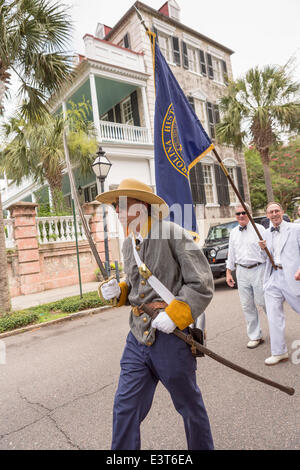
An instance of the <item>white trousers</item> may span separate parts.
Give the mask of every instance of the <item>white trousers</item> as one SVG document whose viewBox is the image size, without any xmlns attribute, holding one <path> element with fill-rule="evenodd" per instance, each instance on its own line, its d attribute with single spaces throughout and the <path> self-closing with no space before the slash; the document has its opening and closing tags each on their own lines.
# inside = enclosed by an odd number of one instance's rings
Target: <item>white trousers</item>
<svg viewBox="0 0 300 470">
<path fill-rule="evenodd" d="M 236 273 L 238 284 L 238 290 L 241 303 L 247 326 L 247 334 L 250 340 L 259 340 L 262 336 L 262 332 L 260 327 L 259 314 L 256 305 L 262 306 L 266 312 L 265 305 L 263 287 L 263 280 L 265 268 L 265 263 L 264 263 L 254 268 L 248 269 L 238 265 L 237 264 Z"/>
<path fill-rule="evenodd" d="M 280 355 L 286 353 L 288 349 L 285 340 L 285 315 L 283 307 L 284 300 L 300 315 L 300 296 L 295 295 L 289 291 L 283 274 L 283 270 L 277 269 L 279 270 L 273 270 L 269 280 L 267 282 L 264 287 L 265 298 L 271 343 L 271 351 L 272 355 Z"/>
</svg>

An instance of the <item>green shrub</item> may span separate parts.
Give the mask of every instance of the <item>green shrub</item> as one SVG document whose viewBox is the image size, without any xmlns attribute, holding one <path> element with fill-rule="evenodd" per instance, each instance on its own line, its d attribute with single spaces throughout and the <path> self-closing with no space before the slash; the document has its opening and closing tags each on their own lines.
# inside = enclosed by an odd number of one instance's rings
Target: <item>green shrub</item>
<svg viewBox="0 0 300 470">
<path fill-rule="evenodd" d="M 16 312 L 4 315 L 5 316 L 0 317 L 0 333 L 4 332 L 4 331 L 16 329 L 30 324 L 35 322 L 38 321 L 39 317 L 38 313 L 32 312 L 28 312 L 18 311 L 20 312 Z"/>
<path fill-rule="evenodd" d="M 48 312 L 52 312 L 53 313 L 57 312 L 66 313 L 71 313 L 91 308 L 96 308 L 108 304 L 103 302 L 98 296 L 97 291 L 83 294 L 82 300 L 79 295 L 67 298 L 61 300 L 46 304 L 31 308 L 30 310 L 36 313 L 41 314 Z"/>
<path fill-rule="evenodd" d="M 63 314 L 68 314 L 92 308 L 100 307 L 109 304 L 109 302 L 104 302 L 98 297 L 98 293 L 96 292 L 85 293 L 81 299 L 79 295 L 67 298 L 57 301 L 30 308 L 26 310 L 13 312 L 14 313 L 7 314 L 2 317 L 0 315 L 0 333 L 6 331 L 15 329 L 40 321 L 44 318 L 51 319 L 52 315 Z"/>
</svg>

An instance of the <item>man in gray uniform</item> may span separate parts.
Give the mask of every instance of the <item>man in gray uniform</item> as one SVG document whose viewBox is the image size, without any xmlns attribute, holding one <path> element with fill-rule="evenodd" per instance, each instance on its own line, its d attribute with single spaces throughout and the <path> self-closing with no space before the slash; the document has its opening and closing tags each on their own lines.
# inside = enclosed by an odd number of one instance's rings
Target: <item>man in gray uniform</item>
<svg viewBox="0 0 300 470">
<path fill-rule="evenodd" d="M 112 449 L 125 449 L 136 450 L 140 448 L 140 424 L 149 412 L 158 381 L 162 382 L 169 392 L 176 409 L 183 417 L 187 441 L 189 450 L 213 449 L 213 442 L 208 418 L 201 394 L 196 382 L 196 360 L 192 354 L 189 346 L 174 335 L 170 334 L 177 327 L 183 331 L 203 312 L 211 300 L 213 293 L 213 280 L 208 263 L 202 252 L 194 242 L 192 236 L 179 226 L 171 222 L 161 220 L 168 215 L 168 207 L 162 199 L 155 195 L 150 187 L 136 180 L 128 179 L 121 182 L 117 190 L 106 192 L 97 197 L 98 201 L 115 205 L 120 220 L 128 236 L 123 244 L 124 265 L 127 281 L 119 283 L 114 279 L 102 285 L 101 292 L 105 299 L 118 298 L 119 306 L 129 303 L 132 307 L 130 315 L 130 329 L 121 362 L 121 373 L 114 404 Z M 161 295 L 142 277 L 138 268 L 136 253 L 150 271 L 174 297 L 169 303 L 164 302 Z M 141 308 L 141 304 L 146 304 L 158 313 L 153 321 Z M 150 209 L 159 204 L 160 214 L 149 217 Z M 127 207 L 121 207 L 121 196 L 127 196 Z"/>
</svg>

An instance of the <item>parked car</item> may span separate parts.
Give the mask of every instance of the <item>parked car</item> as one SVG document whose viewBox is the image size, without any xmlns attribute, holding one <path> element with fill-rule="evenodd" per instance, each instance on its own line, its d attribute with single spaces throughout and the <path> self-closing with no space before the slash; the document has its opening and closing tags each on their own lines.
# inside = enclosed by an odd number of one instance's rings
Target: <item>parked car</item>
<svg viewBox="0 0 300 470">
<path fill-rule="evenodd" d="M 231 231 L 234 227 L 238 225 L 238 222 L 236 220 L 216 225 L 210 227 L 205 243 L 202 249 L 209 263 L 214 279 L 222 278 L 226 276 L 226 262 L 228 254 L 229 236 Z M 254 222 L 260 224 L 264 217 L 254 217 Z M 233 271 L 232 275 L 235 281 L 235 287 L 237 287 L 237 283 L 235 271 Z"/>
</svg>

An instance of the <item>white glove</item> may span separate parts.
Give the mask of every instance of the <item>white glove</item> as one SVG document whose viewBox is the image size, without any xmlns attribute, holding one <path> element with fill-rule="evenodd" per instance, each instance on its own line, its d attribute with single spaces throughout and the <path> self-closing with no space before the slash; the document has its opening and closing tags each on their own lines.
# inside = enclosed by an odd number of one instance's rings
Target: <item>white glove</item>
<svg viewBox="0 0 300 470">
<path fill-rule="evenodd" d="M 153 320 L 152 325 L 153 327 L 167 334 L 169 334 L 173 332 L 176 327 L 176 325 L 173 321 L 165 311 L 163 311 L 158 314 L 158 316 Z"/>
<path fill-rule="evenodd" d="M 111 280 L 101 286 L 101 292 L 105 300 L 109 300 L 113 298 L 117 298 L 120 296 L 121 292 L 121 290 L 118 283 L 116 279 L 111 279 Z"/>
</svg>

